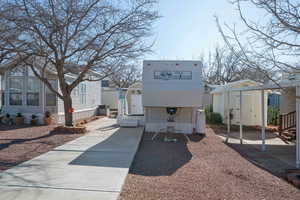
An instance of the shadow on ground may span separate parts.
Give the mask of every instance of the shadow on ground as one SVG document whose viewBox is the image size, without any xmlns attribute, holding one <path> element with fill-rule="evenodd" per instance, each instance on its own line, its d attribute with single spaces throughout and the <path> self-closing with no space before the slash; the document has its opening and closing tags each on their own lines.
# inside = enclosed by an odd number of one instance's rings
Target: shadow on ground
<svg viewBox="0 0 300 200">
<path fill-rule="evenodd" d="M 133 163 L 130 169 L 130 173 L 139 175 L 148 176 L 169 176 L 176 172 L 180 168 L 191 160 L 192 155 L 187 146 L 187 142 L 198 142 L 204 138 L 204 135 L 187 135 L 188 139 L 182 134 L 171 134 L 169 138 L 176 138 L 178 142 L 164 142 L 164 135 L 160 134 L 153 142 L 152 138 L 153 134 L 151 133 L 144 133 L 139 149 L 136 155 Z"/>
<path fill-rule="evenodd" d="M 118 124 L 114 124 L 112 125 L 111 125 L 103 127 L 97 129 L 95 130 L 103 131 L 107 131 L 112 130 L 120 127 L 119 126 Z"/>
<path fill-rule="evenodd" d="M 287 169 L 295 168 L 295 155 L 296 153 L 295 146 L 289 145 L 266 145 L 266 151 L 260 151 L 261 145 L 251 144 L 242 144 L 228 143 L 224 143 L 233 149 L 240 154 L 244 158 L 258 167 L 269 172 L 270 173 L 280 178 L 285 178 L 285 173 Z"/>
<path fill-rule="evenodd" d="M 13 138 L 15 137 L 10 138 L 0 139 L 0 151 L 9 147 L 12 145 L 19 144 L 21 144 L 29 142 L 33 142 L 37 141 L 41 139 L 49 138 L 49 137 L 60 134 L 65 134 L 59 131 L 57 131 L 51 130 L 53 131 L 48 131 L 47 134 L 40 136 L 36 137 L 22 138 Z M 48 143 L 44 141 L 43 141 L 39 141 L 39 143 Z M 49 141 L 48 144 L 51 144 Z M 6 141 L 8 142 L 5 142 Z"/>
<path fill-rule="evenodd" d="M 75 165 L 86 166 L 103 167 L 129 168 L 135 152 L 138 147 L 138 138 L 141 133 L 137 133 L 142 129 L 137 129 L 137 131 L 131 128 L 121 128 L 117 129 L 119 127 L 114 125 L 108 126 L 96 130 L 106 131 L 116 129 L 112 135 L 111 135 L 104 140 L 94 145 L 87 149 L 81 154 L 76 158 L 68 164 Z"/>
<path fill-rule="evenodd" d="M 13 125 L 0 124 L 0 131 L 7 131 L 19 129 L 30 128 L 34 127 L 31 125 L 26 124 L 22 125 L 17 125 L 13 124 Z M 33 126 L 36 127 L 44 127 L 44 125 L 36 125 L 38 126 Z"/>
<path fill-rule="evenodd" d="M 285 178 L 285 171 L 288 169 L 295 168 L 295 160 L 296 150 L 294 145 L 286 145 L 266 144 L 266 150 L 264 151 L 261 150 L 261 144 L 248 144 L 230 143 L 230 138 L 239 139 L 239 132 L 235 131 L 229 134 L 229 143 L 223 142 L 228 146 L 234 150 L 247 160 L 258 167 L 280 178 Z M 258 130 L 250 129 L 246 129 L 243 134 L 243 138 L 247 140 L 257 141 L 261 140 L 261 132 Z M 210 125 L 209 127 L 213 130 L 215 134 L 226 137 L 227 135 L 226 128 L 222 126 L 216 125 Z M 272 132 L 266 132 L 266 139 L 273 139 L 278 137 L 276 133 Z"/>
</svg>

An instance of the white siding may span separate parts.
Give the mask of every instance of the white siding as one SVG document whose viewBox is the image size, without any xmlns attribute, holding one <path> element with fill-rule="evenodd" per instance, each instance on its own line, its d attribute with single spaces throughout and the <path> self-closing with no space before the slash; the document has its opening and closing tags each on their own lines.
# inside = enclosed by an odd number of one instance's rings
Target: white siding
<svg viewBox="0 0 300 200">
<path fill-rule="evenodd" d="M 202 66 L 201 62 L 197 61 L 144 61 L 143 72 L 143 106 L 162 107 L 198 107 L 203 105 L 202 98 L 204 92 L 204 85 L 202 75 Z M 156 73 L 164 73 L 162 72 L 172 73 L 169 79 L 160 78 Z M 187 77 L 184 76 L 185 73 L 190 73 L 191 76 L 187 75 Z M 181 78 L 176 78 L 179 73 Z"/>
<path fill-rule="evenodd" d="M 98 105 L 101 105 L 101 83 L 100 81 L 96 81 L 88 82 L 90 81 L 85 81 L 79 85 L 79 92 L 75 94 L 75 90 L 73 90 L 72 95 L 72 105 L 74 109 L 73 119 L 76 120 L 89 117 L 95 115 Z M 58 116 L 59 114 L 58 122 L 62 123 L 64 120 L 64 105 L 62 100 L 58 98 Z M 85 84 L 86 86 L 86 101 L 84 102 L 81 101 L 81 84 Z"/>
<path fill-rule="evenodd" d="M 243 91 L 242 94 L 243 94 L 242 98 L 243 98 L 242 108 L 243 112 L 243 125 L 255 126 L 256 125 L 261 125 L 262 116 L 261 115 L 261 91 Z M 239 106 L 240 102 L 239 100 L 240 96 L 239 95 L 239 91 L 233 91 L 235 92 L 230 92 L 230 105 L 228 109 L 227 104 L 227 95 L 224 94 L 226 93 L 215 93 L 213 97 L 213 112 L 215 112 L 220 113 L 223 119 L 223 123 L 227 123 L 227 112 L 231 109 L 232 109 L 233 119 L 232 117 L 231 123 L 237 125 L 239 125 L 240 121 Z M 265 117 L 266 115 L 267 116 L 267 92 L 265 92 Z M 267 124 L 267 117 L 266 117 L 265 121 L 265 124 Z M 226 98 L 223 97 L 226 96 Z"/>
<path fill-rule="evenodd" d="M 280 111 L 282 114 L 292 112 L 296 110 L 296 89 L 294 88 L 285 88 L 281 91 L 282 93 L 280 101 Z"/>
<path fill-rule="evenodd" d="M 109 108 L 113 109 L 117 109 L 118 107 L 118 100 L 119 92 L 115 89 L 102 89 L 102 94 L 101 96 L 102 100 L 102 104 L 104 105 L 108 105 L 109 107 Z"/>
</svg>

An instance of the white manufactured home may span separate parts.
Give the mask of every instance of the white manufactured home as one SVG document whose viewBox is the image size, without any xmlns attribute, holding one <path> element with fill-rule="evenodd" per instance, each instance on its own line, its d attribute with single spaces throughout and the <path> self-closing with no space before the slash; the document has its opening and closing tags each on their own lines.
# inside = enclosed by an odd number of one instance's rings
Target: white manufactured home
<svg viewBox="0 0 300 200">
<path fill-rule="evenodd" d="M 36 77 L 34 75 L 30 68 L 31 67 L 23 66 L 4 65 L 0 66 L 2 107 L 1 108 L 2 115 L 8 113 L 13 116 L 20 112 L 25 118 L 25 123 L 29 123 L 33 114 L 37 116 L 39 120 L 39 123 L 43 123 L 43 117 L 45 112 L 48 111 L 53 115 L 57 123 L 64 123 L 64 108 L 63 101 L 57 97 L 54 93 L 47 88 L 47 86 Z M 73 117 L 74 120 L 90 117 L 95 115 L 97 108 L 101 103 L 101 81 L 86 81 L 79 84 L 72 92 L 72 101 L 74 110 Z M 59 86 L 57 76 L 52 72 L 47 72 L 47 77 L 54 88 L 58 89 Z M 77 75 L 70 72 L 66 76 L 70 83 Z M 97 76 L 97 72 L 92 72 L 89 76 Z"/>
<path fill-rule="evenodd" d="M 198 124 L 204 124 L 196 121 L 201 119 L 197 116 L 197 111 L 203 107 L 203 103 L 204 85 L 202 75 L 202 63 L 199 61 L 155 61 L 149 60 L 143 62 L 143 84 L 142 103 L 144 108 L 145 118 L 145 132 L 156 132 L 165 131 L 168 124 L 168 119 L 172 114 L 176 133 L 192 134 L 196 129 Z"/>
</svg>

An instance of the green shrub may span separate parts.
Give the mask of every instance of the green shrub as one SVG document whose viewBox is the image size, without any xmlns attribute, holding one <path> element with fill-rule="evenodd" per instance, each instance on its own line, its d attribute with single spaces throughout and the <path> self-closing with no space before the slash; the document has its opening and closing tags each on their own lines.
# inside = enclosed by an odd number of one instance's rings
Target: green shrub
<svg viewBox="0 0 300 200">
<path fill-rule="evenodd" d="M 213 107 L 211 104 L 210 106 L 205 108 L 205 111 L 206 123 L 217 124 L 222 124 L 222 117 L 220 113 L 217 113 L 213 112 Z"/>
<path fill-rule="evenodd" d="M 205 114 L 206 122 L 209 123 L 211 118 L 211 113 L 213 112 L 213 108 L 211 104 L 210 106 L 206 107 L 205 110 Z"/>
<path fill-rule="evenodd" d="M 280 113 L 279 108 L 274 108 L 276 107 L 269 106 L 268 109 L 267 120 L 269 125 L 278 125 L 278 121 L 279 115 Z"/>
<path fill-rule="evenodd" d="M 222 124 L 222 120 L 223 122 L 222 117 L 220 113 L 211 112 L 213 113 L 210 113 L 210 117 L 209 122 L 213 124 Z"/>
</svg>

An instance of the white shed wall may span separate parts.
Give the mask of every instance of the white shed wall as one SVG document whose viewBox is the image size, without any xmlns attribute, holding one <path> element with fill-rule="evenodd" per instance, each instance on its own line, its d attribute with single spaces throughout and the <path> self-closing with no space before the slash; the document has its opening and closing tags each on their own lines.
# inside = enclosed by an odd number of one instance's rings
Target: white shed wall
<svg viewBox="0 0 300 200">
<path fill-rule="evenodd" d="M 285 89 L 281 90 L 280 109 L 280 113 L 283 113 L 281 114 L 292 112 L 296 110 L 296 91 L 295 87 L 291 88 L 283 88 Z"/>
<path fill-rule="evenodd" d="M 254 126 L 260 126 L 262 118 L 261 109 L 261 91 L 242 91 L 242 109 L 243 117 L 242 115 L 243 125 Z M 231 119 L 231 123 L 235 125 L 239 125 L 240 123 L 240 95 L 239 91 L 230 92 L 230 105 L 228 109 L 227 104 L 227 93 L 218 93 L 214 94 L 213 99 L 213 111 L 221 114 L 223 119 L 223 123 L 227 123 L 227 114 L 230 109 L 232 109 L 233 118 Z M 265 102 L 265 124 L 267 124 L 267 92 L 265 92 L 265 98 L 264 96 Z"/>
</svg>

